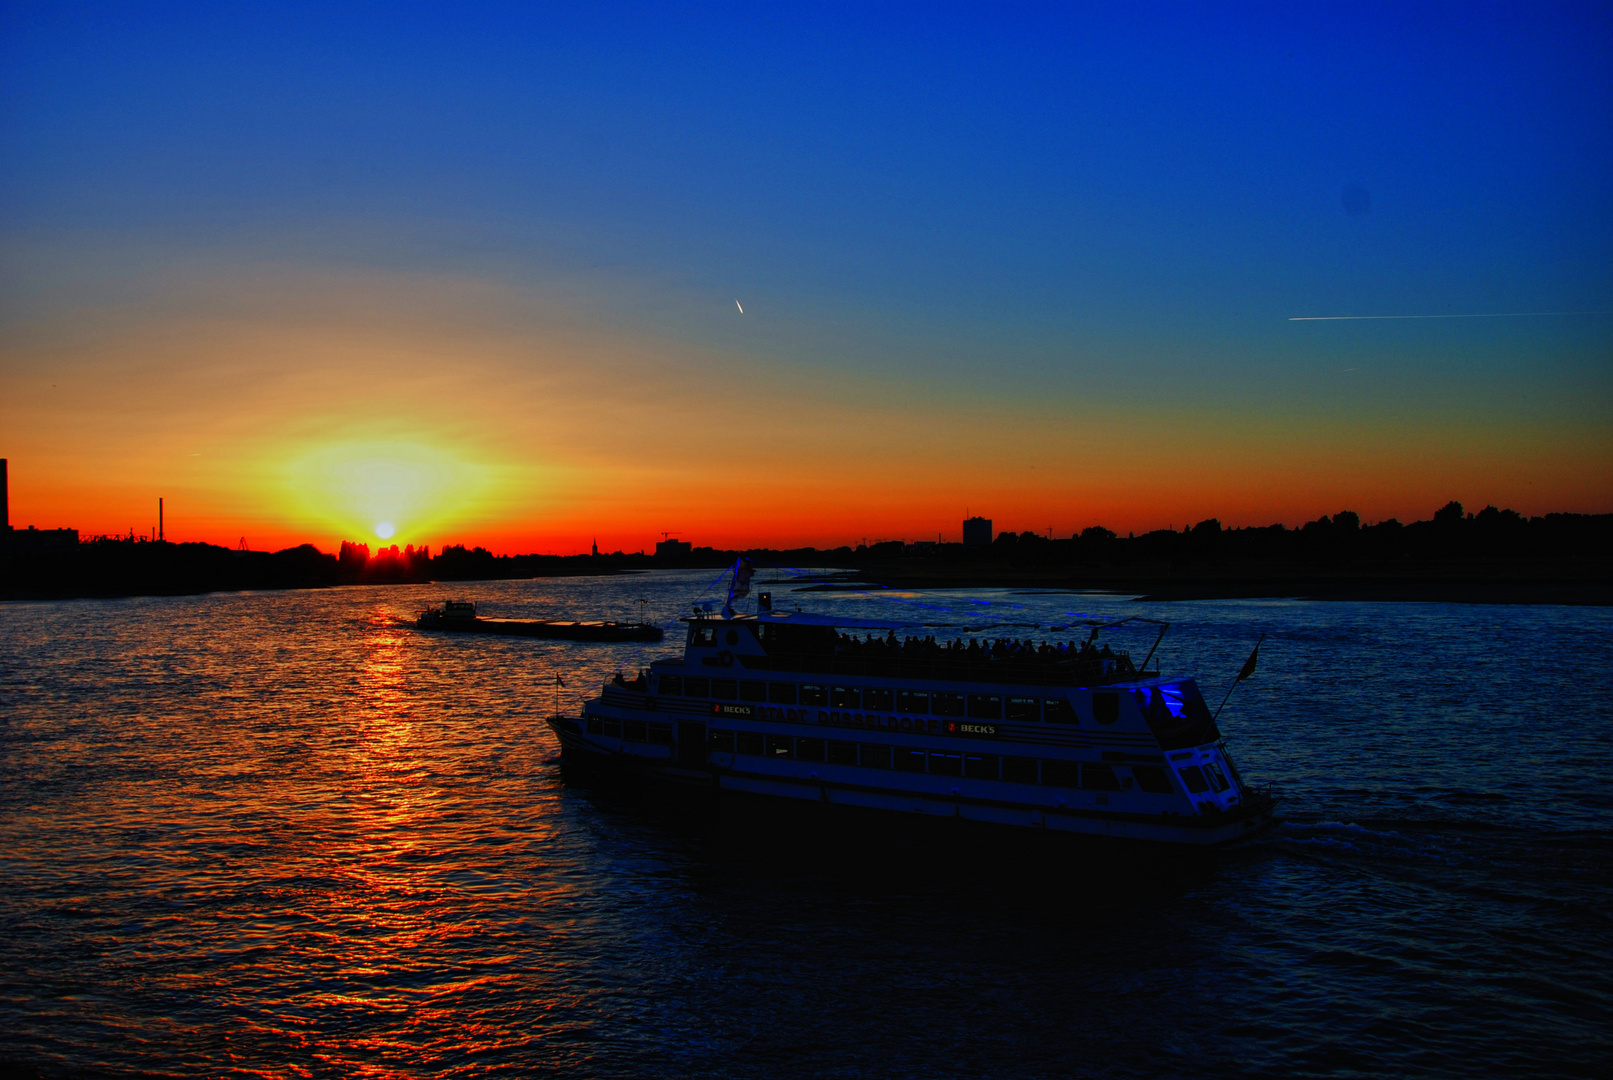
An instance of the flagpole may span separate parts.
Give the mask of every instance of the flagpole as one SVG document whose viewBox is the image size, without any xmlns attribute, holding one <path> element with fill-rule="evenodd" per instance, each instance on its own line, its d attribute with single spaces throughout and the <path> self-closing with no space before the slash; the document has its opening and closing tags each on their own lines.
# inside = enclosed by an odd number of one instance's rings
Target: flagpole
<svg viewBox="0 0 1613 1080">
<path fill-rule="evenodd" d="M 1218 719 L 1219 714 L 1224 707 L 1231 694 L 1241 680 L 1235 678 L 1234 682 L 1227 692 L 1212 718 L 1212 722 Z"/>
</svg>

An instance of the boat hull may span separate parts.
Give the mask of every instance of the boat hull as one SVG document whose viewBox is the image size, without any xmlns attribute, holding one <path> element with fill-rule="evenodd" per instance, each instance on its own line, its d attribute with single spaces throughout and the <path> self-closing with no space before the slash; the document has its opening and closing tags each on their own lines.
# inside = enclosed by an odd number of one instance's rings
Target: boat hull
<svg viewBox="0 0 1613 1080">
<path fill-rule="evenodd" d="M 766 798 L 819 803 L 843 808 L 927 818 L 949 818 L 986 825 L 1199 847 L 1226 844 L 1255 834 L 1272 822 L 1276 800 L 1266 794 L 1250 793 L 1239 807 L 1218 814 L 1142 814 L 1104 808 L 1082 792 L 1055 793 L 1040 788 L 1033 799 L 1002 797 L 966 780 L 889 772 L 878 774 L 883 783 L 869 783 L 867 769 L 794 760 L 781 761 L 708 751 L 700 761 L 681 760 L 675 748 L 638 746 L 630 753 L 587 734 L 582 718 L 552 717 L 548 722 L 560 741 L 564 763 L 590 771 Z"/>
</svg>

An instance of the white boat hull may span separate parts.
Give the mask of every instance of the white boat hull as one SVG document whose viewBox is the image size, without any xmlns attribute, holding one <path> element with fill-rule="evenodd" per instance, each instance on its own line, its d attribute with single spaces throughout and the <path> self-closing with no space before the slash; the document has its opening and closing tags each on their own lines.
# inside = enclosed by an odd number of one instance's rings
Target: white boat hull
<svg viewBox="0 0 1613 1080">
<path fill-rule="evenodd" d="M 1126 792 L 1096 792 L 926 774 L 709 751 L 700 761 L 682 760 L 675 747 L 643 744 L 588 733 L 586 718 L 554 718 L 548 722 L 559 737 L 566 762 L 611 772 L 762 797 L 786 799 L 933 818 L 954 818 L 977 823 L 1122 839 L 1202 846 L 1222 844 L 1249 836 L 1271 822 L 1275 803 L 1268 795 L 1249 793 L 1235 807 L 1204 813 L 1147 804 L 1170 801 Z"/>
</svg>

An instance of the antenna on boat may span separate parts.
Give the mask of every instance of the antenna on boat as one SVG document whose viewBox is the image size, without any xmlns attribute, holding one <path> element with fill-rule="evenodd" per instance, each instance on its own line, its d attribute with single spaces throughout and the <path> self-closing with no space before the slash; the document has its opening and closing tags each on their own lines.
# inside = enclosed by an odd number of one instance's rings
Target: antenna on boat
<svg viewBox="0 0 1613 1080">
<path fill-rule="evenodd" d="M 1153 656 L 1171 624 L 1167 621 L 1158 621 L 1138 618 L 1138 621 L 1156 622 L 1160 627 L 1159 634 L 1139 668 L 1139 672 L 1145 671 L 1148 662 Z"/>
</svg>

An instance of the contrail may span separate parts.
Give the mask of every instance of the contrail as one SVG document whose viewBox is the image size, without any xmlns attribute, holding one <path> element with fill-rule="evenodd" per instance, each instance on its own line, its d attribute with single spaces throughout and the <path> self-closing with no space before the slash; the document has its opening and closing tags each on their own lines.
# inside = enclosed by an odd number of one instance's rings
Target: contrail
<svg viewBox="0 0 1613 1080">
<path fill-rule="evenodd" d="M 1569 316 L 1602 315 L 1607 313 L 1596 311 L 1557 311 L 1555 312 L 1519 312 L 1452 314 L 1361 315 L 1349 316 L 1310 316 L 1290 317 L 1287 321 L 1335 321 L 1380 320 L 1437 319 L 1485 318 L 1540 316 Z"/>
<path fill-rule="evenodd" d="M 743 315 L 743 308 L 739 301 L 736 298 L 736 307 L 738 307 L 739 313 Z"/>
</svg>

